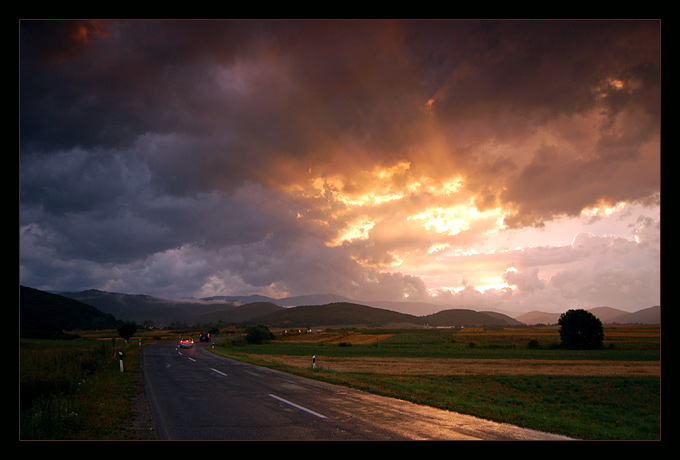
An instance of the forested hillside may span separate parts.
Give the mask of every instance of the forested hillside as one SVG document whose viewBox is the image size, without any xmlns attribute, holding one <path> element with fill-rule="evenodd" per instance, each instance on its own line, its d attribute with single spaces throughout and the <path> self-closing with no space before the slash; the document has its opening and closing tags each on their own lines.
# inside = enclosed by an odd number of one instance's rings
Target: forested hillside
<svg viewBox="0 0 680 460">
<path fill-rule="evenodd" d="M 62 331 L 94 330 L 115 328 L 119 323 L 113 315 L 101 312 L 92 306 L 60 295 L 49 293 L 20 285 L 20 327 L 22 337 L 31 336 L 43 336 Z"/>
</svg>

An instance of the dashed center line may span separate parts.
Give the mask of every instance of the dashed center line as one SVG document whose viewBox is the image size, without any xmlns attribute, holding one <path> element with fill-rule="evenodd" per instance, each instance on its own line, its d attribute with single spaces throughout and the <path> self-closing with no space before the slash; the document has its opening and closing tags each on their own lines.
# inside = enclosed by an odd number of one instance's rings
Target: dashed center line
<svg viewBox="0 0 680 460">
<path fill-rule="evenodd" d="M 311 410 L 291 402 L 272 394 L 269 394 L 269 396 L 280 401 L 290 405 L 306 412 L 316 416 L 323 419 L 326 419 L 327 417 Z"/>
<path fill-rule="evenodd" d="M 312 410 L 299 405 L 280 397 L 273 394 L 269 394 L 269 396 L 291 406 L 301 410 L 317 417 L 324 419 L 328 418 L 327 417 Z M 227 374 L 213 368 L 208 368 L 212 371 L 216 373 L 226 377 Z M 196 362 L 193 358 L 188 357 L 189 360 Z"/>
</svg>

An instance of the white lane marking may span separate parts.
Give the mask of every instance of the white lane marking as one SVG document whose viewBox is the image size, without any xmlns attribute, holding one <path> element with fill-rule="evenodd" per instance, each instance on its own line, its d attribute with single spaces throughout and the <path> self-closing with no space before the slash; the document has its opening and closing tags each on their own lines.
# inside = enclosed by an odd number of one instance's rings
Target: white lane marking
<svg viewBox="0 0 680 460">
<path fill-rule="evenodd" d="M 192 358 L 189 357 L 188 359 L 191 361 L 196 362 L 196 360 Z"/>
<path fill-rule="evenodd" d="M 318 413 L 304 407 L 303 407 L 291 402 L 272 394 L 269 394 L 269 396 L 280 401 L 290 405 L 304 411 L 323 419 L 324 419 L 328 418 Z"/>
<path fill-rule="evenodd" d="M 215 369 L 211 368 L 209 368 L 213 371 L 221 375 L 226 377 L 228 375 L 226 374 L 225 374 Z"/>
</svg>

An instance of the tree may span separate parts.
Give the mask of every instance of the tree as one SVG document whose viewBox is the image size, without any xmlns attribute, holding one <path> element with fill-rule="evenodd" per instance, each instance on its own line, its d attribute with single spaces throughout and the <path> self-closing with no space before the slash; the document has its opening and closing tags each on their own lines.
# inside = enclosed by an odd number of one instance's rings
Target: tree
<svg viewBox="0 0 680 460">
<path fill-rule="evenodd" d="M 582 309 L 570 310 L 560 316 L 558 323 L 560 327 L 560 337 L 565 348 L 572 349 L 597 349 L 601 348 L 604 337 L 603 327 L 601 322 L 594 314 Z"/>
<path fill-rule="evenodd" d="M 266 326 L 258 325 L 248 326 L 245 330 L 246 336 L 246 341 L 251 344 L 260 344 L 265 342 L 274 338 L 274 336 Z"/>
<path fill-rule="evenodd" d="M 128 322 L 121 325 L 118 329 L 118 333 L 120 337 L 127 341 L 136 333 L 137 329 L 136 323 L 132 323 Z"/>
</svg>

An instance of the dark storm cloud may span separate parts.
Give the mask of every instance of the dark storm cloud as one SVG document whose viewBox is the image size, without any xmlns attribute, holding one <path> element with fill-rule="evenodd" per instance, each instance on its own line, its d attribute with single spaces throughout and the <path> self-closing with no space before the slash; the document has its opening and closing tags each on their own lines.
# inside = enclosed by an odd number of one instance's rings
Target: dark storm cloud
<svg viewBox="0 0 680 460">
<path fill-rule="evenodd" d="M 21 270 L 35 285 L 54 286 L 52 271 L 79 273 L 63 283 L 88 287 L 116 286 L 151 293 L 153 289 L 199 292 L 207 285 L 216 290 L 269 288 L 300 293 L 332 290 L 338 292 L 424 293 L 421 280 L 401 273 L 380 273 L 370 266 L 398 264 L 397 249 L 414 252 L 423 228 L 398 219 L 425 206 L 473 203 L 480 211 L 504 208 L 506 224 L 518 227 L 538 225 L 597 204 L 649 199 L 659 194 L 660 23 L 651 21 L 21 21 Z M 378 190 L 386 196 L 425 180 L 435 188 L 455 178 L 464 180 L 459 196 L 412 190 L 401 199 L 370 207 L 353 205 L 363 194 Z M 371 239 L 351 244 L 328 245 L 353 223 L 363 219 L 374 222 Z M 470 232 L 454 237 L 461 244 L 479 237 Z M 402 163 L 409 167 L 386 177 L 382 172 Z"/>
<path fill-rule="evenodd" d="M 229 59 L 231 44 L 237 42 L 232 35 L 240 28 L 238 22 L 230 23 L 228 27 L 221 26 L 219 22 L 111 21 L 21 21 L 21 102 L 22 144 L 27 148 L 44 145 L 54 148 L 129 147 L 144 133 L 201 130 L 203 122 L 209 119 L 210 113 L 204 115 L 199 111 L 201 103 L 216 95 L 200 88 L 207 63 L 212 63 L 218 50 L 222 55 L 218 58 Z M 212 36 L 213 24 L 219 27 L 220 39 L 215 41 Z M 208 61 L 204 62 L 204 55 L 213 56 Z"/>
<path fill-rule="evenodd" d="M 634 103 L 648 114 L 658 114 L 658 50 L 649 47 L 658 42 L 658 24 L 653 22 L 471 21 L 400 22 L 382 21 L 261 22 L 235 21 L 136 21 L 103 23 L 75 46 L 69 28 L 85 27 L 76 22 L 38 24 L 28 21 L 22 40 L 22 144 L 27 151 L 38 142 L 51 148 L 131 147 L 145 133 L 179 136 L 178 149 L 151 160 L 163 176 L 181 169 L 194 184 L 224 185 L 245 176 L 276 183 L 280 164 L 296 163 L 303 170 L 312 165 L 337 168 L 337 155 L 349 157 L 357 164 L 415 156 L 429 126 L 422 117 L 422 106 L 430 99 L 448 144 L 447 157 L 459 167 L 470 168 L 479 157 L 469 155 L 472 146 L 492 140 L 502 142 L 530 134 L 539 125 L 562 114 L 586 112 L 597 102 L 592 92 L 610 77 L 643 82 L 641 90 L 613 95 L 603 102 L 613 114 Z M 47 35 L 54 40 L 48 59 L 36 36 Z M 653 119 L 651 129 L 658 127 L 658 119 Z M 451 165 L 438 165 L 447 172 Z"/>
</svg>

